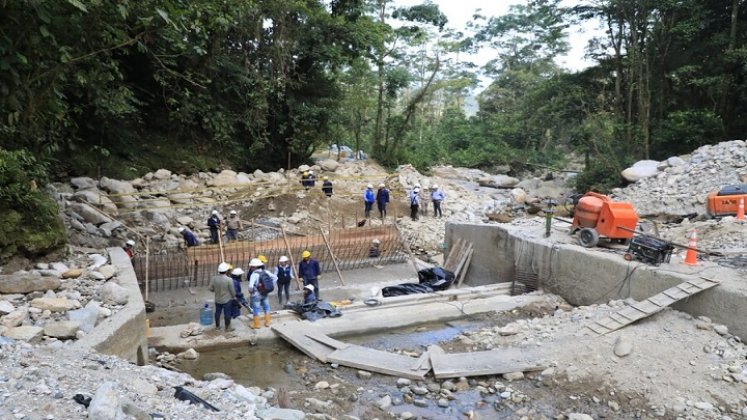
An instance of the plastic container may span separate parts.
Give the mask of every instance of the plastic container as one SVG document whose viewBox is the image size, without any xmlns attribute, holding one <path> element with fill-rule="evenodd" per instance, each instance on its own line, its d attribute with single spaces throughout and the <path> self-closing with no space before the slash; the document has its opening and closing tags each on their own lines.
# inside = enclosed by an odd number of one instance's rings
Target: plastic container
<svg viewBox="0 0 747 420">
<path fill-rule="evenodd" d="M 211 309 L 210 308 L 208 303 L 205 303 L 204 307 L 201 309 L 200 314 L 200 325 L 205 326 L 211 326 L 213 321 L 213 314 Z"/>
</svg>

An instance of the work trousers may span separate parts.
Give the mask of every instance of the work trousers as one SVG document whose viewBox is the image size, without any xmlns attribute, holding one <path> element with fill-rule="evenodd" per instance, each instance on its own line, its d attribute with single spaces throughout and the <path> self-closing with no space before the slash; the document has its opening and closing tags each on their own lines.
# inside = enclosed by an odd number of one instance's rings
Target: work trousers
<svg viewBox="0 0 747 420">
<path fill-rule="evenodd" d="M 218 230 L 217 228 L 210 228 L 210 230 L 211 242 L 215 244 L 219 243 Z"/>
<path fill-rule="evenodd" d="M 410 208 L 411 210 L 411 219 L 414 221 L 418 219 L 418 215 L 419 205 L 417 204 L 411 204 Z"/>
<path fill-rule="evenodd" d="M 221 313 L 225 314 L 224 315 L 225 325 L 227 329 L 230 325 L 233 302 L 234 301 L 230 301 L 222 304 L 218 303 L 215 303 L 215 313 L 214 315 L 216 328 L 220 328 L 220 323 Z"/>
<path fill-rule="evenodd" d="M 387 207 L 386 203 L 380 203 L 378 204 L 378 208 L 380 215 L 381 219 L 385 219 L 387 214 Z"/>
<path fill-rule="evenodd" d="M 433 200 L 434 214 L 434 216 L 442 217 L 441 202 L 440 200 Z"/>
<path fill-rule="evenodd" d="M 364 202 L 365 206 L 365 217 L 368 218 L 370 217 L 370 214 L 373 206 L 373 202 L 366 202 L 368 201 Z"/>
<path fill-rule="evenodd" d="M 283 301 L 283 293 L 285 293 L 286 298 L 286 302 L 289 302 L 289 287 L 291 282 L 290 278 L 286 280 L 278 280 L 277 282 L 278 294 L 278 300 L 281 305 L 282 305 Z"/>
<path fill-rule="evenodd" d="M 256 294 L 251 296 L 250 302 L 252 310 L 254 316 L 259 316 L 260 310 L 260 306 L 262 310 L 265 314 L 270 313 L 270 308 L 268 300 L 268 295 L 261 295 L 257 296 Z"/>
<path fill-rule="evenodd" d="M 229 229 L 231 228 L 227 229 L 227 240 L 230 241 L 237 240 L 238 238 L 238 229 Z"/>
</svg>

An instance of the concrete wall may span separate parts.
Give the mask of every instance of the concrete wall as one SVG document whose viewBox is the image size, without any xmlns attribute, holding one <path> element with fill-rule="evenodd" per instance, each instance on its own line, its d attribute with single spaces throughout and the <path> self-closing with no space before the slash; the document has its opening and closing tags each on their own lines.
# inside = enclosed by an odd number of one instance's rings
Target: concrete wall
<svg viewBox="0 0 747 420">
<path fill-rule="evenodd" d="M 682 264 L 677 256 L 673 257 L 671 263 L 656 267 L 638 262 L 626 262 L 621 253 L 608 252 L 599 248 L 590 250 L 576 245 L 559 242 L 559 236 L 544 238 L 540 229 L 521 229 L 506 225 L 464 224 L 447 224 L 446 241 L 451 243 L 460 237 L 472 242 L 474 246 L 474 254 L 466 281 L 468 285 L 481 285 L 493 282 L 511 281 L 516 269 L 537 274 L 544 289 L 561 296 L 573 305 L 587 305 L 631 297 L 636 300 L 642 300 L 680 283 L 699 276 L 721 281 L 720 285 L 675 304 L 674 308 L 696 316 L 704 315 L 729 327 L 731 333 L 747 339 L 747 323 L 742 321 L 747 318 L 747 286 L 738 272 L 706 262 L 693 267 Z M 553 235 L 568 235 L 562 232 Z"/>
<path fill-rule="evenodd" d="M 125 307 L 96 326 L 94 330 L 75 344 L 82 348 L 92 348 L 102 353 L 119 357 L 142 365 L 147 363 L 147 339 L 145 307 L 136 276 L 129 258 L 121 248 L 109 248 L 108 252 L 112 264 L 117 267 L 117 284 L 129 290 L 129 299 Z"/>
</svg>

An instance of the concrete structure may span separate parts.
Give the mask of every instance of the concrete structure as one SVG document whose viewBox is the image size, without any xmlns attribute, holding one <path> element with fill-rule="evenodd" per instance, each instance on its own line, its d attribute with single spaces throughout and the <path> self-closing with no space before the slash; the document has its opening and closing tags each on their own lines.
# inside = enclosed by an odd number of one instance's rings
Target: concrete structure
<svg viewBox="0 0 747 420">
<path fill-rule="evenodd" d="M 145 306 L 130 259 L 122 248 L 108 248 L 111 263 L 117 268 L 117 283 L 128 290 L 128 302 L 122 309 L 100 323 L 96 327 L 92 332 L 76 342 L 76 346 L 81 349 L 92 348 L 102 353 L 119 357 L 142 365 L 148 362 Z"/>
<path fill-rule="evenodd" d="M 617 252 L 600 248 L 588 249 L 570 243 L 567 232 L 553 232 L 551 237 L 545 239 L 543 226 L 530 228 L 505 225 L 467 224 L 446 224 L 446 243 L 452 243 L 461 238 L 472 242 L 475 250 L 466 282 L 468 286 L 512 281 L 517 271 L 532 273 L 538 277 L 543 289 L 561 296 L 570 303 L 577 306 L 608 302 L 609 300 L 630 298 L 640 301 L 694 277 L 704 277 L 718 280 L 722 283 L 717 287 L 700 293 L 674 305 L 675 309 L 697 316 L 706 316 L 714 321 L 728 326 L 730 333 L 747 338 L 747 324 L 742 321 L 747 318 L 747 285 L 738 272 L 707 261 L 695 266 L 683 265 L 679 256 L 672 256 L 672 262 L 657 267 L 635 261 L 629 262 L 623 259 L 624 250 Z"/>
</svg>

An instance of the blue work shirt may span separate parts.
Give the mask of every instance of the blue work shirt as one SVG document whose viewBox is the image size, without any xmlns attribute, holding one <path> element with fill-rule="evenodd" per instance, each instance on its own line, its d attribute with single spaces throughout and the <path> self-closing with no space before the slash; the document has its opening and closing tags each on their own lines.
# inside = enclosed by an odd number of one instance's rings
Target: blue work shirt
<svg viewBox="0 0 747 420">
<path fill-rule="evenodd" d="M 372 189 L 366 189 L 364 192 L 363 197 L 365 202 L 368 203 L 373 203 L 375 200 L 375 196 Z"/>
<path fill-rule="evenodd" d="M 443 201 L 445 197 L 444 193 L 439 189 L 431 192 L 431 199 L 434 201 Z"/>
<path fill-rule="evenodd" d="M 380 188 L 377 192 L 376 197 L 376 201 L 377 201 L 379 205 L 381 205 L 389 203 L 390 199 L 389 190 L 385 188 Z"/>
<path fill-rule="evenodd" d="M 212 215 L 208 220 L 207 223 L 210 229 L 213 230 L 217 230 L 221 222 L 220 218 L 216 215 Z"/>
<path fill-rule="evenodd" d="M 299 262 L 299 266 L 298 271 L 300 275 L 303 279 L 316 279 L 321 273 L 320 267 L 318 262 L 314 259 L 310 259 L 307 261 L 303 261 Z"/>
<path fill-rule="evenodd" d="M 306 304 L 315 303 L 317 300 L 317 298 L 314 292 L 312 291 L 309 292 L 309 293 L 304 296 L 304 304 Z"/>
<path fill-rule="evenodd" d="M 185 241 L 187 247 L 199 246 L 200 245 L 200 241 L 199 240 L 193 232 L 186 230 L 182 232 L 182 235 Z"/>
</svg>

